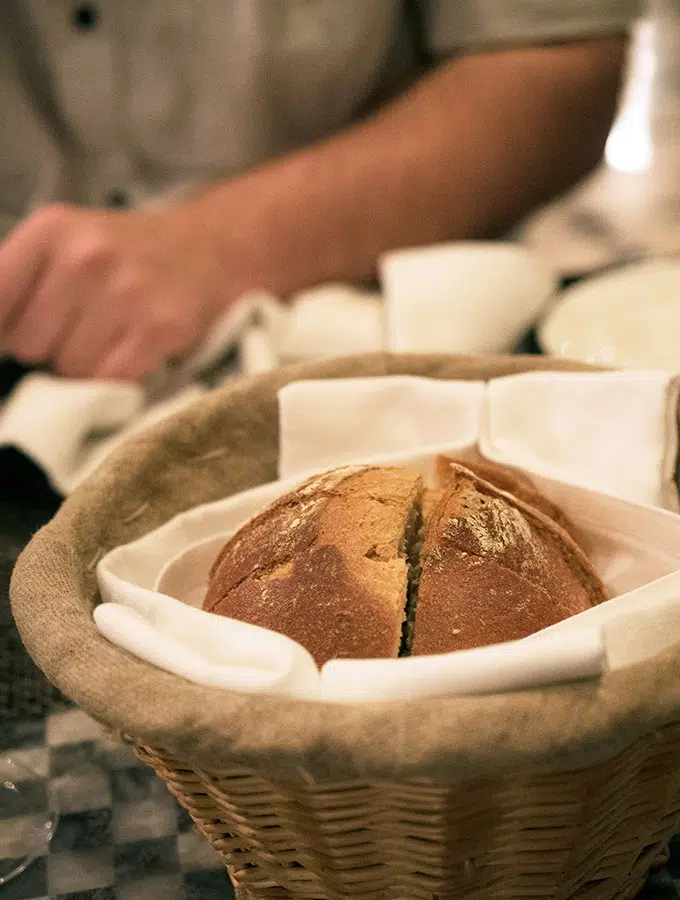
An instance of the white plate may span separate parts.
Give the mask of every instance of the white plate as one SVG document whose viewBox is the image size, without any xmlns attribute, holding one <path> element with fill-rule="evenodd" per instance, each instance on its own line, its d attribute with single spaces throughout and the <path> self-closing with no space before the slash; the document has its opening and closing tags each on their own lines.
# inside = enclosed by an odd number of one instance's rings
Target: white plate
<svg viewBox="0 0 680 900">
<path fill-rule="evenodd" d="M 680 371 L 680 261 L 657 260 L 634 264 L 580 283 L 563 291 L 538 329 L 538 340 L 545 352 L 578 361 L 634 368 Z"/>
</svg>

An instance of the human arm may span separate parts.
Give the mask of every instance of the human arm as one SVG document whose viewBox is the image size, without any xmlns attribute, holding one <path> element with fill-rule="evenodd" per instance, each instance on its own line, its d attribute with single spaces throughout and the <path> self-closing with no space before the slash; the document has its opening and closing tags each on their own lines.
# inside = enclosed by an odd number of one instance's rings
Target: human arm
<svg viewBox="0 0 680 900">
<path fill-rule="evenodd" d="M 330 279 L 359 279 L 373 276 L 379 254 L 392 248 L 438 241 L 494 236 L 583 176 L 599 162 L 616 106 L 627 42 L 623 35 L 586 41 L 483 52 L 448 61 L 420 80 L 410 91 L 371 118 L 326 141 L 269 164 L 234 181 L 218 185 L 192 204 L 196 215 L 211 227 L 216 246 L 224 246 L 227 260 L 234 247 L 242 258 L 242 289 L 257 284 L 283 294 Z"/>
<path fill-rule="evenodd" d="M 487 50 L 444 61 L 397 99 L 372 116 L 327 139 L 214 186 L 199 197 L 161 213 L 91 211 L 72 207 L 47 207 L 30 217 L 0 248 L 0 329 L 5 350 L 28 362 L 47 362 L 63 375 L 136 378 L 196 345 L 212 320 L 250 288 L 267 288 L 282 296 L 323 280 L 370 278 L 382 251 L 400 246 L 497 234 L 532 208 L 568 186 L 598 162 L 615 108 L 626 44 L 623 34 L 539 47 Z"/>
</svg>

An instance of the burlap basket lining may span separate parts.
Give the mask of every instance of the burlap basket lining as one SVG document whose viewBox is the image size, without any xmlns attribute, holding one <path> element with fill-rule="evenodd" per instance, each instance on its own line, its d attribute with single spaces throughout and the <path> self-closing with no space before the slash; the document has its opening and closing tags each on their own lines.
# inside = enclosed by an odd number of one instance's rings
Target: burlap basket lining
<svg viewBox="0 0 680 900">
<path fill-rule="evenodd" d="M 505 695 L 336 706 L 261 695 L 242 695 L 198 686 L 157 669 L 107 643 L 96 629 L 90 612 L 98 601 L 94 569 L 101 556 L 115 546 L 131 541 L 184 510 L 276 478 L 277 438 L 277 390 L 294 379 L 396 374 L 411 374 L 450 379 L 485 379 L 532 369 L 577 369 L 583 367 L 536 357 L 495 358 L 375 355 L 282 369 L 269 375 L 235 381 L 128 443 L 65 503 L 53 521 L 38 533 L 17 563 L 11 586 L 13 611 L 25 645 L 42 670 L 60 690 L 111 729 L 207 771 L 219 771 L 225 764 L 255 768 L 265 778 L 303 785 L 356 779 L 418 782 L 420 778 L 448 785 L 501 778 L 511 773 L 580 769 L 611 758 L 631 744 L 680 719 L 680 643 L 652 660 L 605 676 L 602 681 Z"/>
</svg>

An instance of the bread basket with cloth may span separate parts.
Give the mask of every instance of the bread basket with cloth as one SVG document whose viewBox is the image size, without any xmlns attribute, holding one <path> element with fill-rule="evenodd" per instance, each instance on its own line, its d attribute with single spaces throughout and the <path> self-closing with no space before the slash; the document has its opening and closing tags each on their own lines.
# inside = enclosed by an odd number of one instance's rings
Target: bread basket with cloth
<svg viewBox="0 0 680 900">
<path fill-rule="evenodd" d="M 556 360 L 515 357 L 459 357 L 380 354 L 294 367 L 230 383 L 122 445 L 64 504 L 53 520 L 34 537 L 16 565 L 11 592 L 13 611 L 26 648 L 49 679 L 85 711 L 134 746 L 141 758 L 157 771 L 226 863 L 241 900 L 311 900 L 491 897 L 610 898 L 634 897 L 680 822 L 680 636 L 665 627 L 659 652 L 636 655 L 635 640 L 629 641 L 632 664 L 614 667 L 597 677 L 514 690 L 340 702 L 273 692 L 247 692 L 207 686 L 157 666 L 104 638 L 92 615 L 100 600 L 96 569 L 110 551 L 138 541 L 186 512 L 274 481 L 279 470 L 278 391 L 300 380 L 412 375 L 445 381 L 482 382 L 535 369 L 564 370 L 579 368 Z M 661 574 L 674 568 L 672 541 L 659 556 L 669 557 Z M 659 511 L 672 534 L 678 516 Z M 640 522 L 649 520 L 651 507 L 640 506 Z"/>
</svg>

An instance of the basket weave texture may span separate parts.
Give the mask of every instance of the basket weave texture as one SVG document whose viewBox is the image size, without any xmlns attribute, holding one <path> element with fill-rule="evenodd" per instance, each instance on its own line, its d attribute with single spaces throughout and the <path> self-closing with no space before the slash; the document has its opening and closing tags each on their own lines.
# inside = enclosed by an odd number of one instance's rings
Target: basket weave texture
<svg viewBox="0 0 680 900">
<path fill-rule="evenodd" d="M 423 779 L 408 783 L 356 781 L 306 785 L 266 780 L 253 769 L 237 768 L 205 774 L 151 749 L 137 747 L 137 755 L 163 778 L 173 794 L 188 809 L 199 829 L 229 864 L 230 873 L 243 898 L 278 900 L 401 900 L 407 898 L 450 900 L 460 897 L 625 898 L 634 896 L 676 829 L 680 810 L 680 726 L 673 725 L 634 745 L 610 761 L 576 772 L 512 775 L 500 780 L 451 787 Z"/>
<path fill-rule="evenodd" d="M 517 358 L 388 357 L 379 355 L 301 367 L 234 383 L 126 444 L 69 500 L 22 554 L 11 584 L 13 611 L 25 645 L 38 665 L 63 693 L 136 747 L 139 756 L 157 771 L 228 865 L 241 900 L 403 900 L 522 898 L 624 898 L 634 896 L 680 822 L 680 643 L 644 664 L 605 675 L 600 681 L 504 695 L 340 706 L 203 688 L 155 668 L 107 643 L 93 625 L 92 610 L 98 601 L 95 567 L 102 554 L 147 532 L 181 511 L 275 478 L 277 451 L 276 391 L 294 379 L 411 373 L 442 378 L 487 378 L 533 368 L 566 368 L 555 361 Z"/>
</svg>

